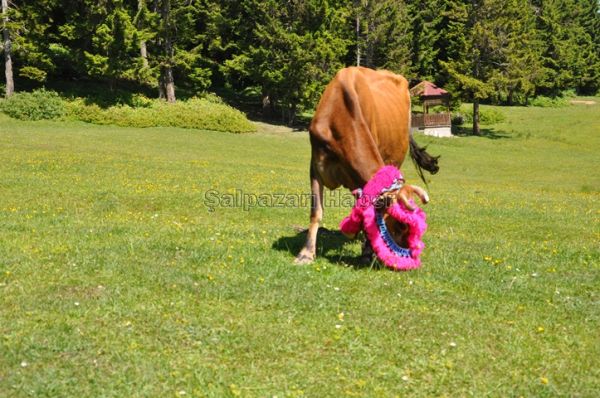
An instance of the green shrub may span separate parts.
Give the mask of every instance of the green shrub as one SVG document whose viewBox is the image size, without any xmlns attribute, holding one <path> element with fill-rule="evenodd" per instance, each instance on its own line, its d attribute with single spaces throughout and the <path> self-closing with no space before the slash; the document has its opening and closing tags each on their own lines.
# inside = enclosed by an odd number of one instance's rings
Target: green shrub
<svg viewBox="0 0 600 398">
<path fill-rule="evenodd" d="M 216 94 L 214 93 L 205 93 L 201 98 L 211 103 L 220 104 L 224 104 L 224 103 L 223 99 Z"/>
<path fill-rule="evenodd" d="M 205 98 L 195 98 L 170 104 L 163 101 L 150 99 L 142 95 L 135 94 L 130 97 L 132 105 L 122 104 L 104 108 L 94 103 L 87 103 L 85 99 L 78 98 L 71 101 L 65 101 L 55 92 L 42 89 L 29 93 L 16 93 L 8 99 L 0 101 L 0 110 L 10 116 L 18 119 L 25 120 L 57 119 L 66 116 L 72 120 L 77 120 L 97 124 L 110 124 L 128 127 L 176 127 L 223 131 L 236 133 L 251 132 L 255 131 L 255 127 L 242 112 L 225 104 L 219 97 L 213 94 L 207 94 Z"/>
<path fill-rule="evenodd" d="M 82 121 L 90 123 L 103 124 L 107 123 L 99 123 L 100 119 L 100 114 L 104 111 L 101 107 L 96 104 L 86 104 L 84 100 L 78 97 L 77 99 L 67 102 L 66 107 L 66 114 L 69 119 Z"/>
<path fill-rule="evenodd" d="M 577 97 L 577 95 L 576 90 L 572 89 L 570 89 L 562 91 L 561 96 L 567 99 L 572 99 L 576 97 Z"/>
<path fill-rule="evenodd" d="M 489 108 L 485 109 L 480 108 L 480 123 L 486 125 L 499 123 L 505 120 L 506 116 L 502 112 L 498 110 L 493 108 Z M 473 112 L 472 107 L 461 112 L 461 113 L 454 116 L 456 118 L 460 115 L 465 123 L 473 123 Z"/>
<path fill-rule="evenodd" d="M 143 107 L 141 108 L 151 107 L 153 103 L 153 100 L 141 94 L 133 94 L 131 98 L 131 106 L 135 108 L 136 108 Z"/>
<path fill-rule="evenodd" d="M 570 99 L 576 98 L 576 90 L 570 89 L 561 92 L 559 96 L 553 97 L 539 96 L 534 98 L 530 101 L 529 105 L 539 107 L 561 107 L 569 105 Z"/>
<path fill-rule="evenodd" d="M 530 101 L 529 105 L 537 107 L 561 107 L 565 106 L 569 104 L 568 98 L 564 97 L 555 97 L 537 96 Z"/>
<path fill-rule="evenodd" d="M 230 132 L 236 133 L 253 132 L 255 128 L 242 112 L 227 105 L 216 101 L 213 96 L 209 99 L 201 99 L 195 98 L 185 101 L 179 101 L 173 104 L 158 100 L 149 100 L 148 106 L 134 108 L 128 105 L 118 105 L 104 109 L 94 104 L 87 104 L 81 99 L 77 99 L 69 103 L 67 107 L 69 118 L 95 124 L 109 124 L 128 127 L 173 127 L 192 128 Z"/>
<path fill-rule="evenodd" d="M 66 111 L 64 101 L 56 92 L 40 89 L 32 92 L 21 92 L 13 94 L 11 97 L 6 99 L 2 104 L 1 110 L 11 117 L 23 120 L 28 120 L 57 119 L 63 117 Z"/>
<path fill-rule="evenodd" d="M 459 126 L 464 124 L 465 120 L 465 115 L 461 113 L 453 113 L 452 115 L 451 124 L 455 126 Z"/>
</svg>

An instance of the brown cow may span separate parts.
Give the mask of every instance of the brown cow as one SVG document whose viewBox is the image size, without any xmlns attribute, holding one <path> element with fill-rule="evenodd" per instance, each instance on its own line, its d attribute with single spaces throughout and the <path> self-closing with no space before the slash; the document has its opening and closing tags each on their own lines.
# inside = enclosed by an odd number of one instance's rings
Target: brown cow
<svg viewBox="0 0 600 398">
<path fill-rule="evenodd" d="M 317 233 L 323 214 L 323 187 L 334 189 L 343 186 L 351 190 L 362 187 L 381 167 L 387 164 L 401 166 L 410 147 L 410 154 L 422 177 L 422 168 L 434 174 L 438 171 L 437 157 L 432 157 L 422 148 L 418 147 L 410 135 L 411 105 L 407 79 L 388 71 L 378 71 L 361 67 L 350 67 L 341 70 L 325 89 L 309 128 L 312 151 L 310 167 L 311 190 L 313 196 L 307 240 L 305 246 L 296 258 L 296 263 L 301 264 L 312 262 L 315 258 Z M 405 201 L 407 196 L 417 193 L 424 202 L 427 198 L 423 190 L 406 184 L 398 194 L 398 199 Z"/>
</svg>

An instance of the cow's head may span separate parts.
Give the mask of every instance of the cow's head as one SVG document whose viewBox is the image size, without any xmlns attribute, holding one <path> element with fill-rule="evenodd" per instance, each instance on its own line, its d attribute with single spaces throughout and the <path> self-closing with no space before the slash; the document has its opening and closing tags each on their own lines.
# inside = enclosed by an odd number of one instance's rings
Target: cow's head
<svg viewBox="0 0 600 398">
<path fill-rule="evenodd" d="M 389 210 L 394 205 L 399 204 L 411 212 L 415 210 L 413 198 L 416 196 L 425 204 L 429 202 L 429 197 L 426 191 L 421 187 L 413 185 L 405 184 L 400 189 L 382 194 L 379 198 L 376 204 L 377 211 L 383 219 L 390 236 L 399 247 L 404 248 L 409 248 L 408 238 L 411 232 L 408 224 L 397 219 L 393 215 Z"/>
</svg>

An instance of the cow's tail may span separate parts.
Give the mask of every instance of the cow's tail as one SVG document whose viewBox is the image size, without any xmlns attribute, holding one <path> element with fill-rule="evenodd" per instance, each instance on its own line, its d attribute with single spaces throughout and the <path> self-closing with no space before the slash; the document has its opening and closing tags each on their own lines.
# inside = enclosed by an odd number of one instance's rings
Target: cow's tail
<svg viewBox="0 0 600 398">
<path fill-rule="evenodd" d="M 432 174 L 436 174 L 439 170 L 438 162 L 439 156 L 432 156 L 428 154 L 425 147 L 419 147 L 411 133 L 410 136 L 410 155 L 413 162 L 421 178 L 426 185 L 427 183 L 423 173 L 423 169 L 426 170 Z"/>
</svg>

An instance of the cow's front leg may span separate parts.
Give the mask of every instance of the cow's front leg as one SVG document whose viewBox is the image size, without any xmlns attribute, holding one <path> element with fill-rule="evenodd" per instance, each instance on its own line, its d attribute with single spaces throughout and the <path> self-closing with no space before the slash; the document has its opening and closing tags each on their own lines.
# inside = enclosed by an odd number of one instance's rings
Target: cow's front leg
<svg viewBox="0 0 600 398">
<path fill-rule="evenodd" d="M 359 263 L 363 265 L 366 265 L 371 264 L 374 258 L 374 251 L 370 242 L 366 236 L 365 235 L 361 250 L 361 255 L 359 259 Z"/>
<path fill-rule="evenodd" d="M 294 263 L 301 265 L 311 263 L 316 258 L 316 249 L 318 229 L 323 216 L 323 184 L 312 169 L 311 166 L 311 202 L 310 223 L 307 234 L 307 239 L 304 247 L 297 256 Z"/>
</svg>

